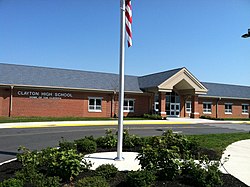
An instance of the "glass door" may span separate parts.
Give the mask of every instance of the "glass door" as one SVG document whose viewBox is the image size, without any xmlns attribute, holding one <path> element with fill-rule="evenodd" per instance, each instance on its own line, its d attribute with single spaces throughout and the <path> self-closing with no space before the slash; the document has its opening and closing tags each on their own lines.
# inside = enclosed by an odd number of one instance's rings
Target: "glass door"
<svg viewBox="0 0 250 187">
<path fill-rule="evenodd" d="M 170 116 L 177 117 L 179 117 L 180 111 L 180 104 L 178 103 L 171 103 L 170 106 Z"/>
</svg>

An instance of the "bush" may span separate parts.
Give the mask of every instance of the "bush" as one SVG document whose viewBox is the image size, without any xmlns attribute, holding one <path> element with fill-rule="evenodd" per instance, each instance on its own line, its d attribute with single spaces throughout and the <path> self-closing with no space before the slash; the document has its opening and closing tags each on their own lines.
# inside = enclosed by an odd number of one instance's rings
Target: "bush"
<svg viewBox="0 0 250 187">
<path fill-rule="evenodd" d="M 96 168 L 96 174 L 103 177 L 108 180 L 113 177 L 115 177 L 118 171 L 118 169 L 112 164 L 103 164 Z"/>
<path fill-rule="evenodd" d="M 0 182 L 0 187 L 23 187 L 24 186 L 23 181 L 18 179 L 12 178 L 5 180 L 2 182 Z"/>
<path fill-rule="evenodd" d="M 180 175 L 180 158 L 190 158 L 190 149 L 191 145 L 193 146 L 195 145 L 191 144 L 185 136 L 179 134 L 175 134 L 170 130 L 166 132 L 161 136 L 152 137 L 150 141 L 150 145 L 143 147 L 140 153 L 137 157 L 143 169 L 156 172 L 157 176 L 163 179 L 173 180 L 175 177 Z"/>
<path fill-rule="evenodd" d="M 130 135 L 128 129 L 124 129 L 123 134 L 123 144 L 125 148 L 133 148 L 137 146 L 141 146 L 144 145 L 143 139 L 141 137 L 134 135 Z"/>
<path fill-rule="evenodd" d="M 48 177 L 43 174 L 38 172 L 34 167 L 35 166 L 28 165 L 21 170 L 17 172 L 16 172 L 15 176 L 16 175 L 17 180 L 24 181 L 22 182 L 26 185 L 24 186 L 44 187 L 48 187 L 46 186 L 55 187 L 61 186 L 60 185 L 60 178 L 58 177 Z"/>
<path fill-rule="evenodd" d="M 46 149 L 48 150 L 43 150 L 42 152 L 43 162 L 46 164 L 43 166 L 47 167 L 47 170 L 50 175 L 57 175 L 63 179 L 64 180 L 68 180 L 73 177 L 77 176 L 80 172 L 90 168 L 91 164 L 86 162 L 87 161 L 83 160 L 83 155 L 76 152 L 76 150 L 69 150 L 61 151 L 57 149 L 51 148 Z"/>
<path fill-rule="evenodd" d="M 144 114 L 143 117 L 149 119 L 158 120 L 162 120 L 162 116 L 161 116 L 157 114 Z"/>
<path fill-rule="evenodd" d="M 59 146 L 61 150 L 65 150 L 76 149 L 76 143 L 74 142 L 70 142 L 66 140 L 63 138 L 62 137 L 62 141 L 59 141 Z"/>
<path fill-rule="evenodd" d="M 191 184 L 196 186 L 207 187 L 218 186 L 222 185 L 222 182 L 220 176 L 220 172 L 218 168 L 219 164 L 219 162 L 215 162 L 213 163 L 206 157 L 202 157 L 199 163 L 195 163 L 193 159 L 192 159 L 185 161 L 184 162 L 182 168 L 182 174 L 184 178 L 184 182 L 188 184 Z"/>
<path fill-rule="evenodd" d="M 77 181 L 75 186 L 78 187 L 108 187 L 110 186 L 105 179 L 99 176 L 95 176 L 93 177 L 86 177 Z"/>
<path fill-rule="evenodd" d="M 156 172 L 157 176 L 161 178 L 162 179 L 172 180 L 177 176 L 180 174 L 179 165 L 180 164 L 179 159 L 180 157 L 178 153 L 178 150 L 162 148 L 153 147 L 148 145 L 149 146 L 143 147 L 141 152 L 138 156 L 137 158 L 139 161 L 142 168 L 147 170 Z"/>
<path fill-rule="evenodd" d="M 112 148 L 116 147 L 117 143 L 117 135 L 115 135 L 111 129 L 107 129 L 109 130 L 106 130 L 105 136 L 100 137 L 96 139 L 96 144 L 97 142 L 98 147 L 105 148 Z"/>
<path fill-rule="evenodd" d="M 127 178 L 127 182 L 128 186 L 133 187 L 147 187 L 152 185 L 156 178 L 154 174 L 152 172 L 145 170 L 141 170 L 143 171 L 132 171 L 128 173 Z"/>
<path fill-rule="evenodd" d="M 87 154 L 91 153 L 96 152 L 97 146 L 96 142 L 93 140 L 86 138 L 82 138 L 84 139 L 80 139 L 75 141 L 77 149 L 78 152 Z"/>
<path fill-rule="evenodd" d="M 64 181 L 69 180 L 73 177 L 77 176 L 80 172 L 86 170 L 90 168 L 91 164 L 86 162 L 83 158 L 83 155 L 76 152 L 76 150 L 61 150 L 54 148 L 46 148 L 39 152 L 34 151 L 32 152 L 25 148 L 21 149 L 24 150 L 23 154 L 19 154 L 17 158 L 22 164 L 24 168 L 29 167 L 37 171 L 38 172 L 42 171 L 47 175 L 54 176 L 58 176 L 64 180 Z"/>
</svg>

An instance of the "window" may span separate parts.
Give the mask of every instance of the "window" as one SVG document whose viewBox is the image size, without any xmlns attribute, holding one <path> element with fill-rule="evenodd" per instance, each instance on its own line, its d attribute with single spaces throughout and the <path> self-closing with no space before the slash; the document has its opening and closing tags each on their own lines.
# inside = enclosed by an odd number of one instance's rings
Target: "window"
<svg viewBox="0 0 250 187">
<path fill-rule="evenodd" d="M 191 107 L 191 101 L 186 101 L 186 113 L 191 113 L 191 109 L 192 105 Z"/>
<path fill-rule="evenodd" d="M 225 114 L 232 114 L 232 103 L 225 103 Z"/>
<path fill-rule="evenodd" d="M 154 110 L 156 113 L 159 112 L 159 102 L 155 102 L 154 105 Z"/>
<path fill-rule="evenodd" d="M 92 97 L 90 99 L 89 97 L 88 110 L 88 111 L 95 112 L 101 112 L 102 110 L 102 98 Z"/>
<path fill-rule="evenodd" d="M 212 103 L 210 102 L 204 102 L 203 105 L 203 113 L 206 114 L 211 114 L 212 112 Z"/>
<path fill-rule="evenodd" d="M 157 113 L 159 112 L 159 97 L 157 93 L 154 98 L 154 112 Z"/>
<path fill-rule="evenodd" d="M 124 102 L 124 112 L 134 112 L 134 99 L 125 99 Z"/>
<path fill-rule="evenodd" d="M 242 114 L 249 114 L 248 107 L 250 105 L 246 104 L 242 104 Z"/>
</svg>

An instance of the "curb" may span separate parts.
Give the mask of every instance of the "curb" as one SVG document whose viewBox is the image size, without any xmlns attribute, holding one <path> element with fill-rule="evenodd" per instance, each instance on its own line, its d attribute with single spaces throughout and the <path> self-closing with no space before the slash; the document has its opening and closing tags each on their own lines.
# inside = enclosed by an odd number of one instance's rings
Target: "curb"
<svg viewBox="0 0 250 187">
<path fill-rule="evenodd" d="M 0 166 L 3 166 L 1 165 L 6 164 L 17 160 L 17 158 L 13 158 L 13 159 L 8 160 L 1 163 L 0 162 Z"/>
<path fill-rule="evenodd" d="M 42 128 L 61 127 L 71 127 L 92 126 L 116 126 L 118 125 L 118 121 L 64 121 L 62 122 L 38 122 L 8 123 L 0 123 L 0 129 L 3 128 Z M 182 124 L 186 125 L 190 124 L 236 124 L 243 125 L 241 124 L 250 125 L 250 121 L 199 121 L 201 120 L 195 121 L 196 120 L 190 121 L 178 121 L 154 120 L 125 120 L 123 124 L 126 125 L 173 125 Z"/>
</svg>

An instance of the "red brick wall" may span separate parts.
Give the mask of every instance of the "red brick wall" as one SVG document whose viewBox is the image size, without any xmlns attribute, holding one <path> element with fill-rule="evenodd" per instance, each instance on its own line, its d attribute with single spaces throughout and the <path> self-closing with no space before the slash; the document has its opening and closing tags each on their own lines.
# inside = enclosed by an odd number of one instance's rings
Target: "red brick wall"
<svg viewBox="0 0 250 187">
<path fill-rule="evenodd" d="M 35 91 L 37 90 L 21 89 L 14 88 L 13 107 L 12 116 L 52 116 L 57 117 L 64 116 L 87 117 L 112 117 L 115 113 L 118 117 L 118 94 L 113 99 L 113 105 L 112 100 L 113 95 L 110 93 L 84 92 L 61 91 L 41 90 L 37 92 L 43 92 L 56 93 L 60 92 L 69 93 L 73 96 L 68 98 L 61 97 L 60 99 L 42 98 L 30 98 L 26 95 L 22 96 L 17 94 L 17 91 Z M 249 104 L 250 109 L 250 100 L 231 100 L 221 99 L 218 103 L 218 118 L 249 118 L 249 114 L 242 114 L 242 104 Z M 124 113 L 124 116 L 141 116 L 145 113 L 149 113 L 152 109 L 152 104 L 153 96 L 146 94 L 125 94 L 125 98 L 134 99 L 135 101 L 134 112 L 128 113 Z M 196 105 L 196 111 L 199 112 L 199 116 L 205 115 L 207 116 L 216 117 L 216 105 L 217 99 L 209 98 L 198 98 L 198 105 Z M 10 88 L 0 88 L 0 116 L 9 116 L 10 94 Z M 88 97 L 102 97 L 102 112 L 88 112 Z M 203 114 L 203 102 L 212 102 L 212 114 Z M 225 114 L 225 103 L 233 103 L 232 114 Z M 182 98 L 181 103 L 182 112 L 181 116 L 183 117 L 184 109 L 184 102 Z"/>
<path fill-rule="evenodd" d="M 249 104 L 249 108 L 250 106 L 250 101 L 248 100 L 244 100 L 226 99 L 222 99 L 218 101 L 218 118 L 249 118 L 249 114 L 242 114 L 242 104 Z M 199 98 L 199 106 L 200 104 L 199 110 L 200 116 L 210 116 L 215 118 L 216 116 L 216 105 L 217 99 L 211 98 Z M 212 102 L 212 114 L 204 114 L 203 111 L 203 102 Z M 232 103 L 232 114 L 225 114 L 225 103 Z"/>
<path fill-rule="evenodd" d="M 10 96 L 9 98 L 10 92 L 10 88 L 0 88 L 0 116 L 9 116 L 9 108 Z"/>
<path fill-rule="evenodd" d="M 118 99 L 117 95 L 112 106 L 112 93 L 83 92 L 61 91 L 42 90 L 26 89 L 22 89 L 14 88 L 13 103 L 13 110 L 10 116 L 46 116 L 61 117 L 65 116 L 84 117 L 111 117 L 111 108 L 114 113 L 118 114 Z M 135 99 L 135 112 L 131 113 L 124 113 L 125 116 L 139 116 L 145 113 L 149 113 L 149 96 L 140 94 L 126 94 L 125 98 Z M 6 88 L 7 89 L 0 89 L 0 116 L 9 116 L 10 89 Z M 102 112 L 94 112 L 88 111 L 88 103 L 89 97 L 102 97 Z M 54 97 L 55 93 L 67 93 L 72 95 L 72 97 Z M 24 94 L 31 91 L 40 93 L 33 98 L 32 94 Z M 47 92 L 52 95 L 48 97 L 42 96 L 41 98 L 41 92 Z"/>
<path fill-rule="evenodd" d="M 146 113 L 150 113 L 151 108 L 150 103 L 151 96 L 139 94 L 125 94 L 125 99 L 134 99 L 134 112 L 129 112 L 131 113 L 125 112 L 124 111 L 124 115 L 125 117 L 130 116 L 141 116 Z M 119 108 L 118 109 L 119 105 L 118 98 L 117 96 L 114 105 L 115 108 L 113 109 L 114 113 L 118 116 L 118 112 Z"/>
<path fill-rule="evenodd" d="M 86 117 L 109 117 L 111 114 L 111 99 L 109 95 L 104 93 L 78 92 L 58 91 L 54 91 L 42 90 L 51 93 L 59 93 L 57 92 L 70 93 L 72 96 L 72 98 L 63 98 L 65 97 L 50 99 L 52 98 L 30 98 L 26 96 L 18 96 L 17 91 L 19 91 L 22 89 L 17 89 L 19 90 L 14 90 L 13 105 L 13 109 L 12 116 L 48 116 L 59 117 L 63 116 Z M 102 112 L 88 112 L 88 97 L 102 97 Z M 25 89 L 26 92 L 30 90 Z"/>
</svg>

